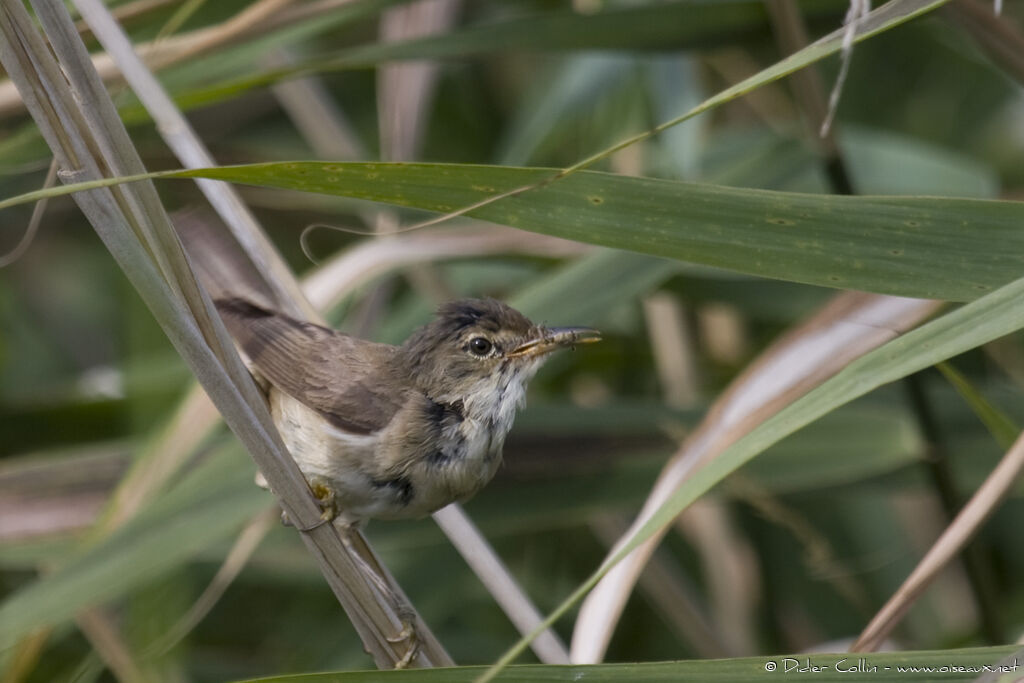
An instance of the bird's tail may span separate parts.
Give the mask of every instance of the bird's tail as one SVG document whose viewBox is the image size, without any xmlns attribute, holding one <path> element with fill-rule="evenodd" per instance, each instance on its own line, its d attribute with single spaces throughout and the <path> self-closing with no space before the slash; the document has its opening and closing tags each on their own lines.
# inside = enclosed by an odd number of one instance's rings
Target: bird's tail
<svg viewBox="0 0 1024 683">
<path fill-rule="evenodd" d="M 199 208 L 188 208 L 172 213 L 171 218 L 185 249 L 186 253 L 197 276 L 214 300 L 241 298 L 260 306 L 275 309 L 280 308 L 272 289 L 263 275 L 247 256 L 225 225 L 213 212 Z"/>
</svg>

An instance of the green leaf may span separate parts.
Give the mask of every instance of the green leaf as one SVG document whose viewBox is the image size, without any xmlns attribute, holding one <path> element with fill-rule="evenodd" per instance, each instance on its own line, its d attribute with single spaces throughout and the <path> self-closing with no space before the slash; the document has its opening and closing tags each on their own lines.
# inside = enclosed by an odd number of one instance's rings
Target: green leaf
<svg viewBox="0 0 1024 683">
<path fill-rule="evenodd" d="M 209 104 L 285 79 L 305 74 L 368 68 L 384 62 L 401 60 L 465 58 L 489 54 L 522 51 L 657 49 L 677 50 L 731 44 L 757 34 L 767 35 L 767 14 L 762 3 L 748 0 L 687 0 L 687 1 L 608 9 L 590 14 L 571 11 L 547 12 L 476 25 L 441 35 L 390 43 L 376 43 L 345 49 L 329 57 L 314 58 L 293 67 L 273 70 L 181 93 L 175 98 L 183 108 Z M 842 14 L 842 3 L 804 2 L 804 9 L 811 18 L 826 16 L 837 19 Z"/>
<path fill-rule="evenodd" d="M 568 58 L 552 77 L 534 79 L 530 84 L 530 89 L 508 124 L 495 156 L 496 162 L 503 165 L 520 166 L 536 162 L 538 149 L 545 147 L 564 150 L 567 130 L 577 130 L 584 118 L 593 115 L 594 109 L 603 103 L 621 97 L 623 88 L 628 84 L 635 82 L 638 59 L 618 54 L 595 53 Z M 624 123 L 616 117 L 615 125 L 621 127 Z"/>
<path fill-rule="evenodd" d="M 541 682 L 580 681 L 657 681 L 674 682 L 684 680 L 744 682 L 755 681 L 761 683 L 774 674 L 779 677 L 799 676 L 800 681 L 859 681 L 866 683 L 889 681 L 922 680 L 922 676 L 933 676 L 944 681 L 973 681 L 985 666 L 995 666 L 1002 658 L 1015 653 L 1015 646 L 925 651 L 854 654 L 823 654 L 773 655 L 716 660 L 554 666 L 548 665 L 509 666 L 496 680 Z M 484 670 L 483 666 L 395 671 L 352 671 L 279 676 L 257 679 L 261 683 L 345 683 L 349 682 L 370 683 L 399 681 L 411 683 L 452 683 L 474 681 Z M 921 667 L 907 672 L 901 667 Z"/>
<path fill-rule="evenodd" d="M 321 164 L 310 162 L 256 165 L 156 174 L 149 177 L 207 177 L 253 184 L 350 196 L 440 211 L 453 211 L 513 189 L 544 184 L 523 194 L 482 206 L 469 215 L 582 241 L 800 282 L 919 297 L 970 300 L 1018 276 L 1024 264 L 1018 225 L 1021 214 L 1020 204 L 949 199 L 837 197 L 761 192 L 702 185 L 578 172 L 612 152 L 647 137 L 649 133 L 625 141 L 573 166 L 569 175 L 557 181 L 551 170 L 455 165 L 409 164 Z M 687 113 L 652 129 L 659 132 L 832 54 L 839 48 L 843 32 L 836 32 L 709 99 Z M 945 0 L 895 0 L 871 13 L 858 32 L 858 41 L 943 5 Z M 0 208 L 69 191 L 70 187 L 31 193 L 0 203 Z M 992 249 L 979 256 L 975 251 L 980 231 Z M 82 183 L 77 188 L 100 187 L 117 181 Z"/>
<path fill-rule="evenodd" d="M 978 417 L 985 425 L 996 441 L 1004 450 L 1010 448 L 1020 434 L 1020 428 L 1006 415 L 986 399 L 971 383 L 968 379 L 949 363 L 942 362 L 936 366 L 939 370 L 953 386 Z"/>
<path fill-rule="evenodd" d="M 993 168 L 971 156 L 914 138 L 879 129 L 846 125 L 838 136 L 843 158 L 860 195 L 916 195 L 949 196 L 992 199 L 999 197 L 999 177 Z M 801 143 L 795 130 L 789 136 L 757 128 L 746 130 L 731 130 L 717 134 L 707 145 L 708 153 L 702 161 L 704 181 L 719 184 L 801 192 L 826 193 L 830 190 L 818 155 L 813 149 Z"/>
<path fill-rule="evenodd" d="M 121 597 L 150 580 L 182 565 L 204 548 L 235 533 L 250 517 L 269 503 L 270 497 L 252 484 L 251 467 L 245 467 L 234 449 L 232 457 L 225 452 L 210 458 L 120 530 L 59 569 L 12 595 L 0 605 L 0 649 L 8 647 L 20 636 L 34 629 L 67 620 L 83 609 Z"/>
<path fill-rule="evenodd" d="M 761 487 L 775 495 L 818 489 L 833 486 L 846 486 L 917 463 L 921 447 L 920 437 L 915 426 L 902 411 L 858 408 L 850 406 L 834 412 L 783 440 L 746 465 L 741 471 L 755 480 Z"/>
<path fill-rule="evenodd" d="M 842 151 L 848 163 L 857 188 L 864 194 L 909 195 L 952 195 L 961 197 L 996 198 L 999 193 L 999 178 L 994 169 L 965 154 L 961 154 L 920 140 L 882 130 L 853 127 L 847 127 L 839 137 Z"/>
<path fill-rule="evenodd" d="M 969 301 L 1008 282 L 1024 272 L 1024 203 L 929 197 L 848 197 L 776 192 L 580 171 L 555 182 L 475 209 L 469 216 L 559 237 L 762 276 L 824 286 L 914 297 Z M 206 178 L 270 187 L 367 199 L 440 212 L 455 211 L 500 193 L 550 180 L 555 170 L 452 164 L 282 162 L 156 173 L 147 177 Z M 29 193 L 0 203 L 0 209 L 23 202 L 128 180 L 123 177 Z"/>
<path fill-rule="evenodd" d="M 385 61 L 469 56 L 509 50 L 612 49 L 644 49 L 712 46 L 733 41 L 765 26 L 765 11 L 760 2 L 728 2 L 704 0 L 609 10 L 588 15 L 575 12 L 545 14 L 476 27 L 437 37 L 353 48 L 331 58 L 311 61 L 294 67 L 279 69 L 184 93 L 176 97 L 176 102 L 184 109 L 210 104 L 283 79 L 312 73 L 370 67 Z M 661 126 L 661 130 L 780 78 L 837 51 L 844 37 L 841 29 L 708 100 L 678 119 Z M 946 4 L 950 0 L 893 0 L 871 14 L 858 31 L 857 42 Z M 835 8 L 819 1 L 808 3 L 801 10 L 808 16 L 823 10 L 831 16 Z M 124 112 L 127 118 L 137 118 L 141 112 L 137 110 Z"/>
<path fill-rule="evenodd" d="M 564 324 L 556 321 L 569 321 L 573 324 L 597 324 L 610 309 L 618 304 L 635 299 L 651 291 L 680 269 L 680 265 L 672 261 L 610 250 L 603 250 L 579 259 L 517 292 L 509 303 L 532 318 L 555 324 Z"/>
<path fill-rule="evenodd" d="M 569 239 L 763 276 L 818 285 L 916 297 L 967 301 L 1009 282 L 1024 271 L 1024 234 L 1018 228 L 1024 216 L 1024 203 L 917 197 L 847 197 L 774 192 L 590 172 L 579 172 L 540 188 L 478 208 L 469 216 Z M 439 212 L 454 211 L 500 193 L 548 180 L 555 170 L 448 164 L 413 164 L 286 162 L 176 172 L 173 177 L 203 177 L 264 186 L 368 199 Z"/>
</svg>

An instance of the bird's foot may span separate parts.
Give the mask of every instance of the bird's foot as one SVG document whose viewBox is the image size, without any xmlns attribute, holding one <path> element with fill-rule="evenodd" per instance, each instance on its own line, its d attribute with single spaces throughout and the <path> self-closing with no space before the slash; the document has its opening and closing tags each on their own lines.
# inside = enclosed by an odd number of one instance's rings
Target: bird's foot
<svg viewBox="0 0 1024 683">
<path fill-rule="evenodd" d="M 319 521 L 308 527 L 299 527 L 292 522 L 286 512 L 282 511 L 282 523 L 287 526 L 295 526 L 297 530 L 303 533 L 308 533 L 326 524 L 333 522 L 337 516 L 337 511 L 335 495 L 327 480 L 318 476 L 313 476 L 307 480 L 312 493 L 321 509 L 321 513 Z"/>
<path fill-rule="evenodd" d="M 383 571 L 371 554 L 363 555 L 370 550 L 357 536 L 359 522 L 339 523 L 340 537 L 351 557 L 363 570 L 363 575 L 380 591 L 381 595 L 393 608 L 401 624 L 401 630 L 393 636 L 384 636 L 389 643 L 399 644 L 404 642 L 409 643 L 403 655 L 395 663 L 395 669 L 405 669 L 416 659 L 420 649 L 420 642 L 415 628 L 416 612 L 403 596 L 385 579 Z"/>
<path fill-rule="evenodd" d="M 286 513 L 282 511 L 282 521 L 287 526 L 294 526 L 300 533 L 308 533 L 334 521 L 336 514 L 334 510 L 330 508 L 326 508 L 321 513 L 319 521 L 307 527 L 302 527 L 292 524 Z"/>
<path fill-rule="evenodd" d="M 399 615 L 401 619 L 402 629 L 394 636 L 385 638 L 388 642 L 397 644 L 408 641 L 408 648 L 400 660 L 395 663 L 394 669 L 405 669 L 413 662 L 419 651 L 420 645 L 414 625 L 415 615 L 411 607 L 404 603 L 397 606 Z"/>
</svg>

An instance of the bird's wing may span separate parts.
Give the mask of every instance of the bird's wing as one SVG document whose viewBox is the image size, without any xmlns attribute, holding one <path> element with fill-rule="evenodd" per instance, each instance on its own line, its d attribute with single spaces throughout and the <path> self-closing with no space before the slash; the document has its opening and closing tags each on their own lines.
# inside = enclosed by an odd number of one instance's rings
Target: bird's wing
<svg viewBox="0 0 1024 683">
<path fill-rule="evenodd" d="M 320 413 L 336 427 L 355 434 L 370 434 L 386 426 L 401 406 L 400 396 L 387 390 L 381 377 L 396 347 L 364 341 L 312 323 L 300 321 L 266 309 L 240 298 L 218 299 L 216 305 L 230 333 L 258 372 L 277 388 Z"/>
</svg>

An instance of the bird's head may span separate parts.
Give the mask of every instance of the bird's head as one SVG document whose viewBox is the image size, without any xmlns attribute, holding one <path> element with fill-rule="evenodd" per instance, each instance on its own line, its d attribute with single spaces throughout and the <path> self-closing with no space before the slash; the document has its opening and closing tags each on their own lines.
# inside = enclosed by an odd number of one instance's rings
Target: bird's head
<svg viewBox="0 0 1024 683">
<path fill-rule="evenodd" d="M 584 327 L 548 327 L 537 325 L 512 307 L 493 299 L 465 299 L 446 303 L 440 307 L 434 320 L 416 331 L 402 347 L 407 364 L 414 374 L 413 380 L 432 397 L 441 400 L 462 400 L 465 404 L 489 402 L 487 394 L 495 394 L 494 401 L 510 388 L 521 390 L 551 352 L 561 348 L 598 341 L 601 337 L 597 330 Z"/>
</svg>

